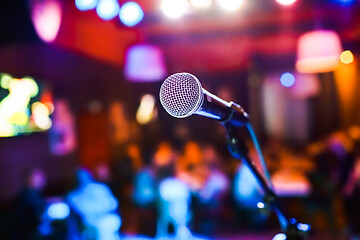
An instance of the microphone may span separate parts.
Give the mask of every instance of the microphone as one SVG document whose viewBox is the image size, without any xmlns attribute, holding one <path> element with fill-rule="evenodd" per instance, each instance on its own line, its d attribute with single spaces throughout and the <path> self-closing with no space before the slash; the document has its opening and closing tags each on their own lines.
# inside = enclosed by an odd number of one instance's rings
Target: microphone
<svg viewBox="0 0 360 240">
<path fill-rule="evenodd" d="M 172 116 L 178 118 L 183 118 L 188 117 L 194 114 L 205 116 L 219 121 L 224 124 L 230 123 L 231 125 L 240 126 L 247 123 L 249 119 L 248 115 L 241 106 L 231 101 L 229 102 L 222 99 L 202 88 L 200 81 L 193 75 L 189 73 L 177 73 L 168 77 L 162 84 L 160 90 L 160 101 L 165 110 Z"/>
</svg>

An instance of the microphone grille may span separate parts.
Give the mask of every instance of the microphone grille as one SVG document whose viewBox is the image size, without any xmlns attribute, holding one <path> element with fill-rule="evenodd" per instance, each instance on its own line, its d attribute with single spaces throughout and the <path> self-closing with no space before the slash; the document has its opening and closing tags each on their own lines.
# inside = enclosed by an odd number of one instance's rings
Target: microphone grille
<svg viewBox="0 0 360 240">
<path fill-rule="evenodd" d="M 170 76 L 165 80 L 161 86 L 160 91 L 160 102 L 164 108 L 171 116 L 179 118 L 184 118 L 189 116 L 196 112 L 201 106 L 203 101 L 203 94 L 202 87 L 199 81 L 196 77 L 191 74 L 187 73 L 177 73 Z"/>
</svg>

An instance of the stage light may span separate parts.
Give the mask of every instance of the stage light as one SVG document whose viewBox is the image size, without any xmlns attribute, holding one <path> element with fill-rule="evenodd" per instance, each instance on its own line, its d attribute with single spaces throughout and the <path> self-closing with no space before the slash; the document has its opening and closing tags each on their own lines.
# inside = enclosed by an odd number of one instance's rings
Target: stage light
<svg viewBox="0 0 360 240">
<path fill-rule="evenodd" d="M 120 7 L 117 1 L 115 0 L 99 0 L 98 5 L 97 3 L 96 11 L 99 17 L 103 19 L 104 20 L 110 20 L 117 16 L 119 12 Z"/>
<path fill-rule="evenodd" d="M 99 219 L 97 224 L 98 230 L 99 228 L 100 235 L 102 235 L 104 240 L 109 239 L 120 239 L 118 238 L 114 238 L 111 236 L 117 236 L 116 233 L 119 229 L 121 225 L 122 222 L 120 216 L 114 213 L 108 213 Z M 104 236 L 108 236 L 110 238 L 105 238 Z"/>
<path fill-rule="evenodd" d="M 4 118 L 0 118 L 0 136 L 2 137 L 6 137 L 15 136 L 17 132 L 15 130 L 13 126 L 9 121 L 8 119 Z M 1 111 L 0 113 L 1 115 Z"/>
<path fill-rule="evenodd" d="M 21 79 L 21 84 L 18 84 L 20 82 L 12 81 L 10 84 L 10 88 L 15 87 L 20 91 L 21 90 L 24 95 L 28 95 L 28 94 L 32 97 L 36 96 L 38 94 L 39 90 L 38 86 L 34 79 L 30 77 L 25 77 Z M 12 91 L 14 91 L 13 89 Z M 21 85 L 21 88 L 20 86 Z"/>
<path fill-rule="evenodd" d="M 320 85 L 318 77 L 316 74 L 307 74 L 297 73 L 295 77 L 296 81 L 296 82 L 292 88 L 291 87 L 291 92 L 292 96 L 298 99 L 305 99 L 310 97 L 315 96 L 320 92 Z"/>
<path fill-rule="evenodd" d="M 145 94 L 141 99 L 140 104 L 136 113 L 136 119 L 139 123 L 144 125 L 145 124 L 149 123 L 153 118 L 154 117 L 155 105 L 155 97 L 149 94 Z"/>
<path fill-rule="evenodd" d="M 25 126 L 28 122 L 28 117 L 26 113 L 22 112 L 17 112 L 13 114 L 10 118 L 10 120 L 9 118 L 11 124 L 15 124 L 21 126 Z"/>
<path fill-rule="evenodd" d="M 96 6 L 98 2 L 98 0 L 75 0 L 75 4 L 78 10 L 82 11 L 91 10 L 89 9 L 94 9 Z"/>
<path fill-rule="evenodd" d="M 352 52 L 348 50 L 344 51 L 343 51 L 340 56 L 340 61 L 345 64 L 349 64 L 353 62 L 354 58 Z"/>
<path fill-rule="evenodd" d="M 33 114 L 38 115 L 47 115 L 47 117 L 50 113 L 49 112 L 49 108 L 48 110 L 47 106 L 40 102 L 36 102 L 32 104 L 31 107 Z"/>
<path fill-rule="evenodd" d="M 287 236 L 283 233 L 279 233 L 277 234 L 276 234 L 272 240 L 286 240 L 287 238 Z"/>
<path fill-rule="evenodd" d="M 33 119 L 36 126 L 43 130 L 51 129 L 49 128 L 52 126 L 52 122 L 49 116 L 50 113 L 48 107 L 44 104 L 40 102 L 36 102 L 31 105 L 31 107 L 33 115 Z"/>
<path fill-rule="evenodd" d="M 348 131 L 350 137 L 355 140 L 359 140 L 360 138 L 360 127 L 359 127 L 355 125 L 351 127 L 350 128 Z"/>
<path fill-rule="evenodd" d="M 164 14 L 168 17 L 172 19 L 177 19 L 184 15 L 186 11 L 188 6 L 186 1 L 184 0 L 163 0 L 161 6 L 161 8 Z"/>
<path fill-rule="evenodd" d="M 262 202 L 258 202 L 257 205 L 257 207 L 261 209 L 265 208 L 265 204 Z"/>
<path fill-rule="evenodd" d="M 48 43 L 52 42 L 56 39 L 60 26 L 61 22 L 62 10 L 61 5 L 58 1 L 54 0 L 43 1 L 39 0 L 31 1 L 31 17 L 34 27 L 39 38 Z"/>
<path fill-rule="evenodd" d="M 47 215 L 52 219 L 59 219 L 59 220 L 67 218 L 70 214 L 70 209 L 68 205 L 66 203 L 62 202 L 56 202 L 58 203 L 53 203 L 48 207 L 47 211 Z"/>
<path fill-rule="evenodd" d="M 240 8 L 240 7 L 243 3 L 243 0 L 219 0 L 217 1 L 220 7 L 225 10 L 230 11 L 235 11 Z"/>
<path fill-rule="evenodd" d="M 288 6 L 296 2 L 296 0 L 276 0 L 276 2 L 280 4 L 280 5 L 287 6 Z"/>
<path fill-rule="evenodd" d="M 310 230 L 310 226 L 308 224 L 298 223 L 297 226 L 298 230 L 306 232 Z"/>
<path fill-rule="evenodd" d="M 241 165 L 237 171 L 235 176 L 234 179 L 234 197 L 237 203 L 238 203 L 247 208 L 252 209 L 256 209 L 259 202 L 261 202 L 263 197 L 261 192 L 260 189 L 261 188 L 258 182 L 253 174 L 247 165 Z"/>
<path fill-rule="evenodd" d="M 295 83 L 295 78 L 293 74 L 289 73 L 283 73 L 280 78 L 280 80 L 281 84 L 285 87 L 290 87 L 294 85 Z"/>
<path fill-rule="evenodd" d="M 209 8 L 211 5 L 211 0 L 190 0 L 190 2 L 193 7 L 200 8 Z"/>
<path fill-rule="evenodd" d="M 127 80 L 134 82 L 147 82 L 158 81 L 163 79 L 167 73 L 165 62 L 162 50 L 158 47 L 153 45 L 147 44 L 138 44 L 130 47 L 126 53 L 125 59 L 124 74 Z"/>
<path fill-rule="evenodd" d="M 6 74 L 2 74 L 1 76 L 0 83 L 2 88 L 7 89 L 9 88 L 9 85 L 12 80 L 13 79 L 11 75 Z"/>
<path fill-rule="evenodd" d="M 137 3 L 133 2 L 127 2 L 122 6 L 120 10 L 119 17 L 122 23 L 127 26 L 130 27 L 134 26 L 140 22 L 141 22 L 144 16 L 144 13 L 140 6 Z"/>
<path fill-rule="evenodd" d="M 333 0 L 336 2 L 344 5 L 348 5 L 352 4 L 356 2 L 356 0 Z"/>
<path fill-rule="evenodd" d="M 342 48 L 340 38 L 336 32 L 329 30 L 317 30 L 315 31 L 308 32 L 299 37 L 298 43 L 297 50 L 297 55 L 296 68 L 299 72 L 306 73 L 314 73 L 329 72 L 335 70 L 339 63 L 339 57 L 342 51 Z"/>
</svg>

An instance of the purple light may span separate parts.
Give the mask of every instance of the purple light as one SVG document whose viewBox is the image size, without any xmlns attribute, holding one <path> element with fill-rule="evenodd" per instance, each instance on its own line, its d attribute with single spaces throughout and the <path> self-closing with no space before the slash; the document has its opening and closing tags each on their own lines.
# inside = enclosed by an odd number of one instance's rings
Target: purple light
<svg viewBox="0 0 360 240">
<path fill-rule="evenodd" d="M 280 78 L 280 80 L 281 84 L 285 87 L 292 87 L 295 83 L 295 78 L 293 74 L 286 72 L 288 73 L 283 73 Z"/>
<path fill-rule="evenodd" d="M 158 47 L 153 45 L 145 44 L 138 44 L 140 45 L 135 45 L 128 49 L 126 56 L 124 70 L 125 77 L 130 81 L 137 82 L 146 82 L 157 81 L 161 80 L 165 77 L 167 72 L 166 69 L 162 50 Z"/>
</svg>

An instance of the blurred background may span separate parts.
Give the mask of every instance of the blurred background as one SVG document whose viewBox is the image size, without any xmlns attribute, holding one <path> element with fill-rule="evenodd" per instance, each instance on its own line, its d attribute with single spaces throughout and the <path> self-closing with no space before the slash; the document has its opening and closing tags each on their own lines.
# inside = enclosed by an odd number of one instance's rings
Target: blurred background
<svg viewBox="0 0 360 240">
<path fill-rule="evenodd" d="M 247 143 L 250 156 L 271 183 L 287 215 L 307 224 L 298 225 L 299 231 L 310 232 L 310 239 L 360 239 L 360 76 L 358 59 L 360 50 L 360 1 L 354 0 L 59 0 L 12 0 L 0 2 L 0 239 L 169 239 L 285 239 L 276 217 L 263 202 L 263 192 L 243 161 L 232 158 L 227 149 L 224 128 L 216 121 L 198 116 L 176 119 L 167 114 L 160 104 L 158 96 L 161 84 L 169 75 L 179 72 L 189 72 L 198 78 L 205 89 L 227 101 L 237 102 L 248 112 L 265 159 L 265 168 L 246 129 L 237 128 L 237 135 Z"/>
</svg>

